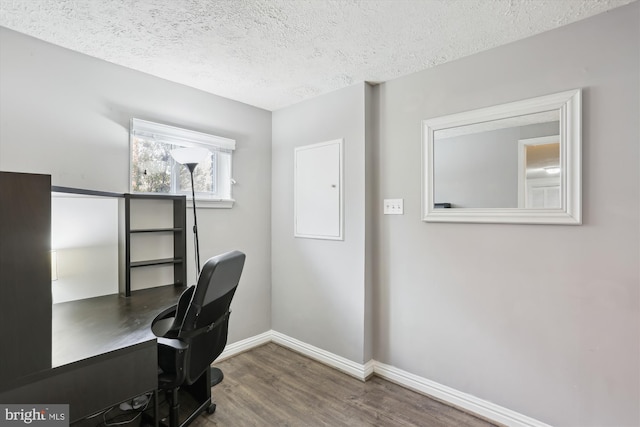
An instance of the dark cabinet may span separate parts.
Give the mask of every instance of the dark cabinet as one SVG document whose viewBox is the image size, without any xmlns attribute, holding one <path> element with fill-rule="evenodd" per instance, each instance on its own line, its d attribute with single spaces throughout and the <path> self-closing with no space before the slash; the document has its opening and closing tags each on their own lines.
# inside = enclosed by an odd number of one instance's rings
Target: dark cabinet
<svg viewBox="0 0 640 427">
<path fill-rule="evenodd" d="M 173 195 L 132 194 L 128 193 L 124 195 L 125 205 L 125 268 L 124 289 L 120 290 L 126 296 L 130 296 L 132 289 L 132 270 L 144 268 L 151 268 L 169 265 L 173 267 L 173 285 L 177 287 L 186 285 L 186 197 Z M 172 236 L 173 247 L 172 256 L 168 257 L 137 259 L 132 262 L 132 244 L 135 239 L 145 236 L 155 239 L 160 246 L 165 242 L 159 237 L 167 234 Z M 136 209 L 141 209 L 144 203 L 153 203 L 153 209 L 167 210 L 163 213 L 172 215 L 172 224 L 163 224 L 159 226 L 149 226 L 139 227 L 133 224 L 132 218 L 136 215 Z M 154 212 L 151 214 L 162 214 L 162 212 Z M 167 283 L 160 283 L 156 285 L 167 285 Z"/>
<path fill-rule="evenodd" d="M 3 327 L 2 347 L 0 365 L 0 389 L 19 378 L 39 371 L 51 368 L 51 351 L 52 347 L 51 328 L 52 305 L 51 284 L 51 177 L 46 175 L 5 172 L 0 173 L 0 317 Z"/>
</svg>

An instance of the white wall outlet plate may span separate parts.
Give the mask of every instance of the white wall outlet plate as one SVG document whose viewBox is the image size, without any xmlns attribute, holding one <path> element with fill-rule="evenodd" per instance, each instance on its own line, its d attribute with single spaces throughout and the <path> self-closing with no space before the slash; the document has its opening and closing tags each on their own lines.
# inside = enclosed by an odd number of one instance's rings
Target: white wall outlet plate
<svg viewBox="0 0 640 427">
<path fill-rule="evenodd" d="M 384 209 L 383 211 L 385 215 L 403 215 L 403 199 L 384 199 Z"/>
</svg>

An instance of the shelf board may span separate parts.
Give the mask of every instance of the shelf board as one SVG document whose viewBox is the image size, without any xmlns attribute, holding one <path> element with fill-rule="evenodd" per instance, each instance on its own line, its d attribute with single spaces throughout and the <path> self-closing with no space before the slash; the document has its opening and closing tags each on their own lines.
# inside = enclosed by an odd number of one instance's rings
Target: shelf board
<svg viewBox="0 0 640 427">
<path fill-rule="evenodd" d="M 179 258 L 164 258 L 162 259 L 156 259 L 140 261 L 133 262 L 129 263 L 131 268 L 138 267 L 152 266 L 156 265 L 175 264 L 183 263 L 183 259 Z"/>
<path fill-rule="evenodd" d="M 124 197 L 124 193 L 118 193 L 102 191 L 83 189 L 75 188 L 71 187 L 55 186 L 51 185 L 51 192 L 72 194 L 92 196 L 111 197 L 121 198 Z"/>
<path fill-rule="evenodd" d="M 169 194 L 159 193 L 124 193 L 124 198 L 135 199 L 149 199 L 172 200 L 179 200 L 184 199 L 186 202 L 186 195 Z"/>
<path fill-rule="evenodd" d="M 170 228 L 161 228 L 141 229 L 134 229 L 130 230 L 130 233 L 143 233 L 164 232 L 179 232 L 183 231 L 183 228 L 174 228 L 168 227 Z"/>
</svg>

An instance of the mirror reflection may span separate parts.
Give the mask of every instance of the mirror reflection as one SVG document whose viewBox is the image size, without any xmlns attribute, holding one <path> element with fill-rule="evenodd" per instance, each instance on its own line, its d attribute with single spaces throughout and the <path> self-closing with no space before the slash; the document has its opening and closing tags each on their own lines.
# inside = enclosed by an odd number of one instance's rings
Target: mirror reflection
<svg viewBox="0 0 640 427">
<path fill-rule="evenodd" d="M 560 109 L 547 111 L 437 130 L 433 134 L 433 208 L 506 208 L 557 209 L 561 207 Z"/>
</svg>

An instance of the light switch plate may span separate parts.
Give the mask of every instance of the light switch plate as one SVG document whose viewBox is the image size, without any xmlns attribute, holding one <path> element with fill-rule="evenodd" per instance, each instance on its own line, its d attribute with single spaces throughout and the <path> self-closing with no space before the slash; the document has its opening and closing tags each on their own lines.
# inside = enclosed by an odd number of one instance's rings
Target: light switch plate
<svg viewBox="0 0 640 427">
<path fill-rule="evenodd" d="M 384 207 L 383 211 L 385 215 L 403 215 L 403 199 L 384 199 Z"/>
</svg>

